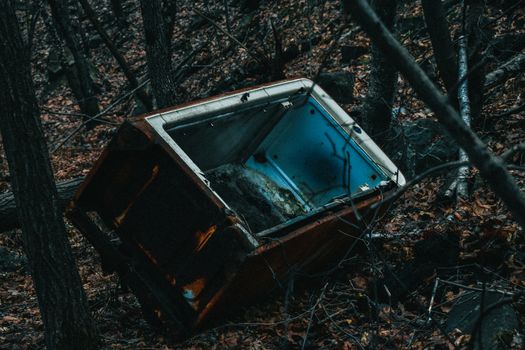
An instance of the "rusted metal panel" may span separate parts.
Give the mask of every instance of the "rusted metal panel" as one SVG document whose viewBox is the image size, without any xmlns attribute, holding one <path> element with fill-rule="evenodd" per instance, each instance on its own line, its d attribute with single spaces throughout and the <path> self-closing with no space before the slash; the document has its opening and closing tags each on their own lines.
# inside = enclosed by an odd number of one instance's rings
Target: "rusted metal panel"
<svg viewBox="0 0 525 350">
<path fill-rule="evenodd" d="M 360 233 L 357 219 L 378 215 L 368 208 L 379 201 L 384 193 L 404 184 L 403 176 L 384 154 L 335 102 L 319 87 L 307 80 L 300 79 L 271 84 L 156 112 L 123 125 L 95 165 L 69 207 L 67 215 L 99 252 L 106 270 L 118 272 L 138 297 L 147 319 L 167 327 L 182 337 L 205 326 L 225 312 L 256 299 L 287 279 L 293 271 L 313 272 L 346 255 Z"/>
</svg>

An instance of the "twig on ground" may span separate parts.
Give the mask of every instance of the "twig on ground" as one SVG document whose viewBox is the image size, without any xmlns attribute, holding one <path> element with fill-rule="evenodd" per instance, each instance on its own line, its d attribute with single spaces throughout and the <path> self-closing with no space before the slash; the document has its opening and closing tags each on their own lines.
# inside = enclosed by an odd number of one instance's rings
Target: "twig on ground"
<svg viewBox="0 0 525 350">
<path fill-rule="evenodd" d="M 431 297 L 428 309 L 428 315 L 427 324 L 429 324 L 431 322 L 432 318 L 432 310 L 436 293 L 437 292 L 437 288 L 440 281 L 439 277 L 438 276 L 435 280 L 435 281 Z"/>
<path fill-rule="evenodd" d="M 521 104 L 521 105 L 511 108 L 508 110 L 499 114 L 497 114 L 493 117 L 497 117 L 497 118 L 501 117 L 510 116 L 510 115 L 518 113 L 525 110 L 525 103 Z"/>
<path fill-rule="evenodd" d="M 457 287 L 462 289 L 476 291 L 480 292 L 484 290 L 480 288 L 467 286 L 459 283 L 441 279 L 440 283 L 449 285 Z M 506 295 L 513 296 L 514 294 L 513 292 L 509 292 L 500 290 L 492 289 L 486 289 L 486 291 L 498 293 Z"/>
<path fill-rule="evenodd" d="M 323 287 L 320 294 L 311 310 L 308 325 L 306 330 L 301 348 L 303 350 L 305 348 L 309 332 L 313 319 L 314 314 L 317 307 L 322 300 L 324 296 L 324 294 L 328 285 L 328 282 L 326 282 Z"/>
</svg>

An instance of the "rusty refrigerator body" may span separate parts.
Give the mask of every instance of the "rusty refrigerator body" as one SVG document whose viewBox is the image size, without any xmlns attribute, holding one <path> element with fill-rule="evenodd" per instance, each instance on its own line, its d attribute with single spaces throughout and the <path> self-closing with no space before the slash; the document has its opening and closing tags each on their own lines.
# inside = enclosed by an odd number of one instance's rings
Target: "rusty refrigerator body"
<svg viewBox="0 0 525 350">
<path fill-rule="evenodd" d="M 314 271 L 346 255 L 355 235 L 360 235 L 360 224 L 378 213 L 369 209 L 372 204 L 379 202 L 386 192 L 403 185 L 405 181 L 398 169 L 355 123 L 320 87 L 305 78 L 258 87 L 156 112 L 122 125 L 77 193 L 68 210 L 68 216 L 98 251 L 105 269 L 118 272 L 122 279 L 137 295 L 147 319 L 167 327 L 182 337 L 187 336 L 227 310 L 254 300 L 284 281 L 291 271 Z"/>
</svg>

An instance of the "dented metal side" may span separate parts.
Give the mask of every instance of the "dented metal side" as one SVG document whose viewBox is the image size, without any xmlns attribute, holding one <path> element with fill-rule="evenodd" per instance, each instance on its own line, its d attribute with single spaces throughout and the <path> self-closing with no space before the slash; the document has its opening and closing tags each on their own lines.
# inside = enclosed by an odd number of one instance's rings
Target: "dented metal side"
<svg viewBox="0 0 525 350">
<path fill-rule="evenodd" d="M 314 272 L 348 253 L 360 233 L 358 228 L 347 223 L 357 223 L 356 217 L 369 218 L 379 213 L 368 209 L 371 205 L 380 201 L 384 192 L 404 183 L 402 176 L 384 154 L 365 141 L 366 134 L 361 133 L 356 142 L 364 144 L 363 150 L 374 162 L 391 171 L 389 184 L 373 187 L 350 200 L 336 201 L 315 208 L 303 216 L 298 208 L 287 208 L 292 218 L 255 234 L 250 229 L 245 218 L 241 217 L 215 190 L 218 185 L 211 185 L 207 173 L 198 167 L 166 131 L 166 125 L 173 125 L 192 116 L 231 110 L 238 108 L 239 103 L 245 108 L 265 100 L 270 96 L 285 96 L 298 89 L 313 88 L 313 95 L 319 97 L 324 108 L 340 113 L 337 105 L 322 97 L 323 91 L 305 80 L 297 80 L 249 90 L 249 100 L 239 102 L 247 92 L 238 93 L 161 112 L 123 125 L 104 151 L 75 196 L 67 211 L 68 216 L 98 251 L 106 271 L 116 271 L 138 297 L 146 317 L 152 322 L 169 328 L 182 338 L 207 325 L 222 314 L 268 293 L 277 285 L 288 278 L 293 271 Z M 349 122 L 342 116 L 340 122 Z"/>
<path fill-rule="evenodd" d="M 275 290 L 286 288 L 287 282 L 290 278 L 298 278 L 306 276 L 321 276 L 333 268 L 345 258 L 349 258 L 355 251 L 355 244 L 362 232 L 357 225 L 348 225 L 349 222 L 356 223 L 356 210 L 364 222 L 382 213 L 386 209 L 382 207 L 370 211 L 370 205 L 379 202 L 383 195 L 377 194 L 369 197 L 354 206 L 344 206 L 335 211 L 323 213 L 318 216 L 284 229 L 271 239 L 267 239 L 265 243 L 249 254 L 232 280 L 223 286 L 200 314 L 196 323 L 196 328 L 204 328 L 240 305 L 245 305 L 255 301 Z"/>
</svg>

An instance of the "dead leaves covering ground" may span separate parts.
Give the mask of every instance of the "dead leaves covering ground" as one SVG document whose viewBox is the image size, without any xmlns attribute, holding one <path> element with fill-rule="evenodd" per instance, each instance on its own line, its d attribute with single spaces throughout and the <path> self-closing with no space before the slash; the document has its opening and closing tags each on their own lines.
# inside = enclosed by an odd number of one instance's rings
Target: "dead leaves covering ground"
<svg viewBox="0 0 525 350">
<path fill-rule="evenodd" d="M 279 289 L 266 300 L 242 310 L 216 327 L 179 344 L 152 329 L 141 317 L 140 308 L 133 295 L 121 290 L 116 276 L 103 276 L 95 252 L 73 227 L 69 226 L 70 238 L 94 317 L 98 325 L 104 348 L 119 349 L 292 349 L 433 348 L 444 349 L 465 348 L 471 336 L 456 330 L 448 334 L 435 325 L 444 322 L 455 300 L 473 288 L 480 288 L 480 275 L 489 276 L 485 288 L 512 291 L 525 289 L 525 266 L 524 243 L 517 238 L 518 228 L 502 205 L 473 173 L 476 189 L 471 200 L 457 205 L 440 201 L 437 195 L 442 179 L 430 179 L 415 187 L 395 203 L 388 216 L 374 226 L 373 231 L 384 236 L 365 246 L 326 279 L 303 281 L 291 291 L 287 288 Z M 271 17 L 287 47 L 313 42 L 312 50 L 303 53 L 285 66 L 286 77 L 314 77 L 321 65 L 324 71 L 347 70 L 355 75 L 354 97 L 365 97 L 370 56 L 365 55 L 348 64 L 342 64 L 338 44 L 369 45 L 368 39 L 352 26 L 345 27 L 338 1 L 314 2 L 285 0 L 281 1 L 264 1 L 257 11 L 242 13 L 237 6 L 229 6 L 233 32 L 247 47 L 270 55 L 273 51 L 273 38 L 268 22 Z M 202 24 L 193 11 L 193 7 L 215 14 L 216 21 L 225 27 L 223 3 L 219 1 L 198 2 L 180 1 L 177 17 L 174 53 L 176 62 L 197 45 L 206 42 L 206 48 L 197 54 L 191 73 L 179 88 L 181 102 L 207 96 L 221 87 L 254 84 L 265 78 L 253 67 L 257 64 L 246 50 L 239 48 L 211 26 Z M 43 328 L 30 276 L 23 265 L 15 272 L 0 272 L 0 349 L 43 349 Z M 444 275 L 437 270 L 400 301 L 376 303 L 374 280 L 414 258 L 413 245 L 422 239 L 443 234 L 458 236 L 461 260 Z M 47 92 L 46 60 L 49 49 L 49 39 L 43 24 L 38 22 L 33 65 L 34 79 L 43 108 L 42 121 L 51 149 L 82 122 L 77 116 L 53 114 L 47 111 L 79 113 L 69 89 L 62 84 Z M 523 102 L 524 77 L 515 77 L 488 94 L 481 133 L 495 152 L 501 153 L 510 145 L 524 140 L 524 112 L 500 119 L 490 117 Z M 86 174 L 115 130 L 112 125 L 101 125 L 90 131 L 83 130 L 51 156 L 58 180 Z M 113 22 L 106 1 L 93 1 L 112 36 L 140 77 L 146 73 L 138 1 L 125 1 L 128 23 L 126 31 L 119 31 Z M 99 97 L 102 109 L 127 90 L 126 81 L 112 58 L 101 44 L 90 50 L 100 90 Z M 432 114 L 416 99 L 409 86 L 400 77 L 399 94 L 395 104 L 405 111 L 399 119 L 432 118 Z M 421 62 L 432 53 L 423 27 L 402 34 L 401 39 Z M 493 24 L 496 36 L 523 29 L 524 13 L 519 9 L 510 16 L 503 16 Z M 104 117 L 114 123 L 120 123 L 130 116 L 134 101 L 127 99 Z M 0 245 L 23 255 L 19 232 L 0 233 Z M 432 311 L 433 322 L 428 323 L 428 308 L 437 275 L 454 284 L 442 284 L 436 293 Z M 420 7 L 411 1 L 400 12 L 403 19 L 421 16 Z M 2 153 L 2 189 L 8 188 L 9 179 L 5 157 Z M 518 334 L 508 343 L 517 348 L 523 346 L 523 334 Z M 495 6 L 489 8 L 489 19 L 498 16 L 503 11 Z M 525 189 L 523 172 L 515 172 L 516 177 Z M 523 305 L 518 305 L 522 325 L 525 317 Z M 459 17 L 459 10 L 451 14 L 451 23 Z"/>
</svg>

